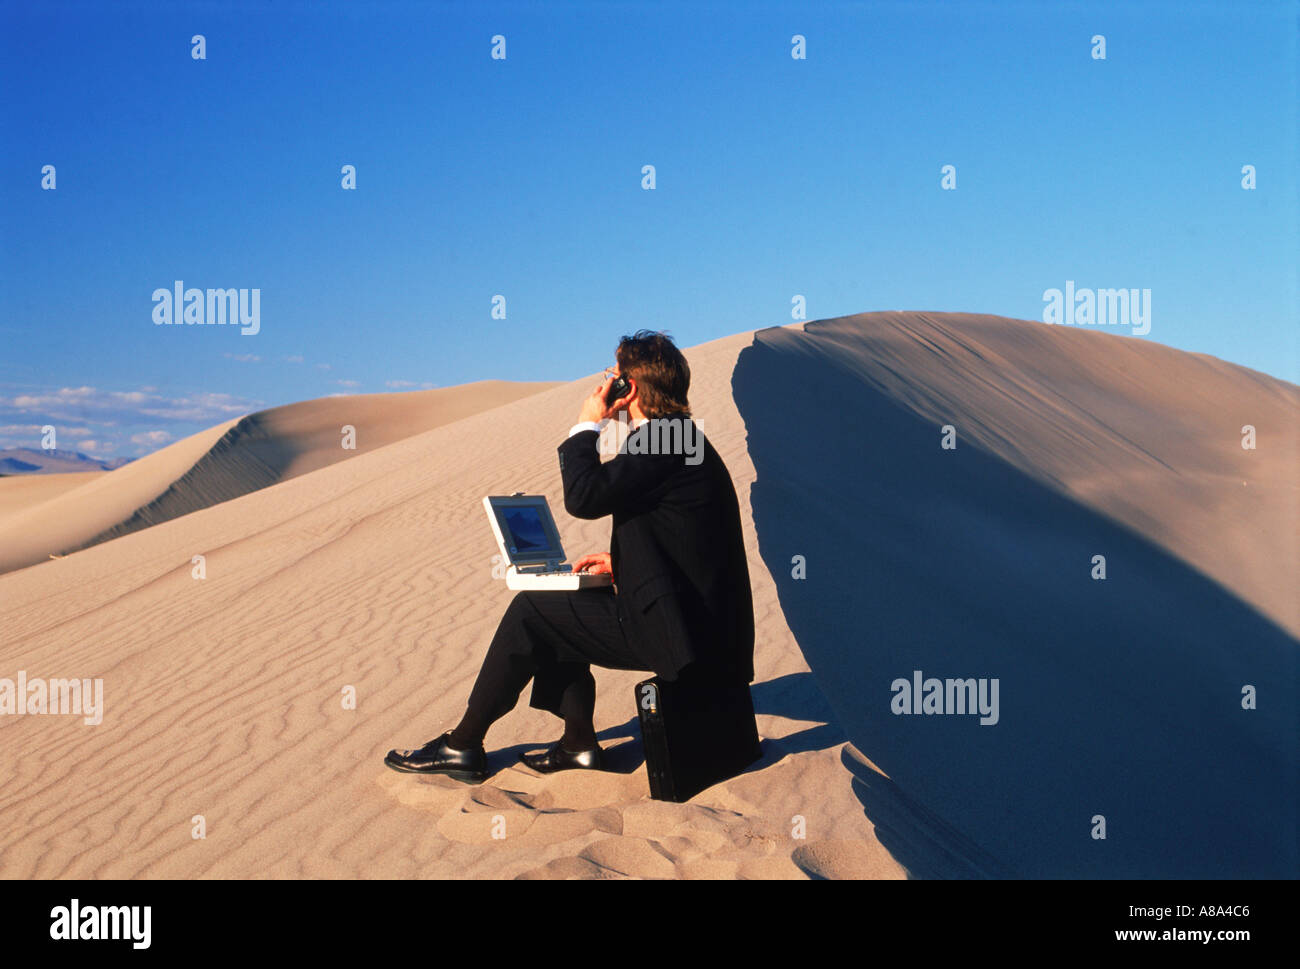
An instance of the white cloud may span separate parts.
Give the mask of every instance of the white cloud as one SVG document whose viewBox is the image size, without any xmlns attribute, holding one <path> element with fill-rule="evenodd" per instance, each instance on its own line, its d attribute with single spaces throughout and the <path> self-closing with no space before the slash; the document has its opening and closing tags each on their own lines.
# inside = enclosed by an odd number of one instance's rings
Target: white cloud
<svg viewBox="0 0 1300 969">
<path fill-rule="evenodd" d="M 21 394 L 9 399 L 0 398 L 0 403 L 19 409 L 31 409 L 68 404 L 82 404 L 93 399 L 98 392 L 92 387 L 84 386 L 79 388 L 61 388 L 56 392 L 41 394 Z"/>
<path fill-rule="evenodd" d="M 145 446 L 158 446 L 172 440 L 172 436 L 169 432 L 162 430 L 153 430 L 132 435 L 130 439 L 134 444 Z"/>
<path fill-rule="evenodd" d="M 40 446 L 44 436 L 42 424 L 6 424 L 0 426 L 0 448 L 35 448 Z M 95 432 L 85 427 L 68 427 L 56 425 L 56 442 L 61 443 L 63 448 L 67 448 L 69 438 L 75 443 L 77 439 L 91 437 Z"/>
<path fill-rule="evenodd" d="M 142 416 L 154 419 L 211 423 L 259 410 L 260 402 L 227 394 L 206 392 L 170 398 L 144 389 L 128 391 L 105 391 L 86 386 L 35 393 L 24 393 L 9 397 L 0 396 L 0 417 L 35 417 L 42 420 L 67 421 L 104 426 L 139 423 Z"/>
<path fill-rule="evenodd" d="M 234 354 L 227 352 L 222 357 L 239 362 L 261 362 L 261 356 L 254 354 Z"/>
<path fill-rule="evenodd" d="M 283 358 L 284 362 L 295 363 L 303 363 L 304 359 L 302 355 L 290 355 Z"/>
<path fill-rule="evenodd" d="M 359 387 L 361 383 L 355 380 L 339 379 L 335 381 L 338 385 L 351 388 Z"/>
<path fill-rule="evenodd" d="M 179 398 L 160 399 L 150 407 L 141 408 L 138 413 L 145 416 L 182 421 L 204 421 L 226 419 L 235 416 L 241 416 L 257 408 L 256 402 L 226 394 L 207 392 Z"/>
<path fill-rule="evenodd" d="M 417 386 L 415 382 L 406 380 L 391 380 L 385 382 L 385 386 L 396 389 L 398 389 Z"/>
</svg>

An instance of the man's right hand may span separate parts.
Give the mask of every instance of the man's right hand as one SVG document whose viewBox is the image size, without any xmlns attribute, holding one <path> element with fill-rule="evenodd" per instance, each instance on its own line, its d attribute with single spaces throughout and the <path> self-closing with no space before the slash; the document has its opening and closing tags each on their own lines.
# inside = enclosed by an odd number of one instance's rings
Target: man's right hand
<svg viewBox="0 0 1300 969">
<path fill-rule="evenodd" d="M 593 574 L 608 573 L 612 574 L 612 562 L 610 553 L 596 553 L 583 556 L 574 563 L 573 570 L 577 572 L 587 571 Z"/>
</svg>

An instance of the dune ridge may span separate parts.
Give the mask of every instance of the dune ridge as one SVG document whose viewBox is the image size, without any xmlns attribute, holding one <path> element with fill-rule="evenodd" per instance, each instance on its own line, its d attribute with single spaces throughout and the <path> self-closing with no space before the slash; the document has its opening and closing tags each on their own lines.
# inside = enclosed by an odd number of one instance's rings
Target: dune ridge
<svg viewBox="0 0 1300 969">
<path fill-rule="evenodd" d="M 1300 387 L 1237 364 L 1099 330 L 1020 322 L 979 314 L 880 312 L 811 323 L 815 339 L 801 341 L 828 366 L 843 370 L 937 427 L 952 423 L 961 438 L 1007 461 L 1026 474 L 1159 542 L 1182 560 L 1191 562 L 1300 637 L 1300 600 L 1294 583 L 1300 564 Z M 1242 449 L 1243 426 L 1256 427 L 1257 448 Z"/>
<path fill-rule="evenodd" d="M 410 392 L 326 397 L 267 409 L 224 423 L 125 466 L 93 491 L 54 496 L 18 520 L 0 524 L 0 573 L 38 563 L 52 554 L 65 555 L 232 499 L 358 455 L 477 412 L 556 386 L 553 382 L 482 381 L 461 386 Z M 345 425 L 356 429 L 352 448 L 343 447 Z"/>
<path fill-rule="evenodd" d="M 1289 877 L 1296 869 L 1297 511 L 1300 507 L 1300 388 L 1252 370 L 1128 337 L 969 314 L 875 313 L 761 331 L 738 361 L 733 383 L 757 476 L 749 498 L 764 560 L 775 578 L 782 611 L 852 747 L 870 754 L 878 769 L 843 759 L 880 842 L 916 877 L 1183 878 Z M 894 706 L 913 677 L 1001 685 L 995 724 L 974 718 L 963 703 Z M 791 576 L 788 564 L 796 551 L 809 562 L 806 580 Z M 1257 450 L 1242 449 L 1243 424 L 1257 427 Z"/>
</svg>

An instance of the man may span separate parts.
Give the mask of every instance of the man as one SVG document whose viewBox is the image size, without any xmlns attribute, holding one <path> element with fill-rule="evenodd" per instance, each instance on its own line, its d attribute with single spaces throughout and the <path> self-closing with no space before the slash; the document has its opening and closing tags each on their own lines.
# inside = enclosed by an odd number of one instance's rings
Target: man
<svg viewBox="0 0 1300 969">
<path fill-rule="evenodd" d="M 609 552 L 582 556 L 575 570 L 612 573 L 613 586 L 571 591 L 527 591 L 516 594 L 499 625 L 458 725 L 416 751 L 390 751 L 384 763 L 397 770 L 481 781 L 488 775 L 484 738 L 490 725 L 514 708 L 525 685 L 533 680 L 530 706 L 552 712 L 564 720 L 564 735 L 544 753 L 520 758 L 535 770 L 602 769 L 602 759 L 594 728 L 595 682 L 589 667 L 652 671 L 663 678 L 710 677 L 746 683 L 753 681 L 753 607 L 737 498 L 725 464 L 691 419 L 687 396 L 691 372 L 683 355 L 665 334 L 642 330 L 619 341 L 616 370 L 583 401 L 578 422 L 558 449 L 566 510 L 579 519 L 614 518 Z M 604 422 L 625 409 L 631 417 L 631 430 L 620 454 L 602 463 L 597 442 Z M 610 404 L 605 397 L 620 377 L 627 390 Z"/>
</svg>

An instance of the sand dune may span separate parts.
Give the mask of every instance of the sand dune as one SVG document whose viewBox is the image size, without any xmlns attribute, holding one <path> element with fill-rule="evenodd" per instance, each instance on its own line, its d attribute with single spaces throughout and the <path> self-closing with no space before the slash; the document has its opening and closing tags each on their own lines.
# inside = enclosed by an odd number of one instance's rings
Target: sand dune
<svg viewBox="0 0 1300 969">
<path fill-rule="evenodd" d="M 67 473 L 49 473 L 0 476 L 0 527 L 6 518 L 102 477 L 107 471 L 82 471 Z"/>
<path fill-rule="evenodd" d="M 139 508 L 154 500 L 210 450 L 237 421 L 228 421 L 191 436 L 65 493 L 16 513 L 0 524 L 0 573 L 23 568 L 84 545 L 103 531 L 127 519 Z"/>
<path fill-rule="evenodd" d="M 553 383 L 484 382 L 417 392 L 338 396 L 301 402 L 261 411 L 201 432 L 117 470 L 88 490 L 45 503 L 10 522 L 0 521 L 0 573 L 16 569 L 155 525 L 348 459 L 440 425 L 550 387 Z M 344 426 L 355 428 L 355 438 L 344 448 Z"/>
<path fill-rule="evenodd" d="M 563 517 L 555 450 L 594 380 L 589 377 L 426 432 L 358 457 L 0 579 L 4 640 L 0 670 L 104 677 L 107 713 L 99 727 L 66 717 L 0 719 L 9 782 L 0 793 L 0 870 L 6 877 L 65 876 L 658 877 L 805 877 L 830 868 L 825 851 L 795 858 L 794 847 L 853 842 L 862 849 L 845 856 L 850 869 L 899 878 L 904 872 L 875 841 L 838 758 L 844 743 L 780 615 L 772 586 L 752 545 L 763 679 L 754 689 L 766 756 L 753 770 L 682 805 L 652 804 L 635 734 L 634 672 L 598 672 L 597 726 L 617 772 L 540 777 L 515 764 L 519 752 L 557 738 L 558 720 L 523 705 L 488 735 L 492 776 L 482 787 L 452 787 L 389 771 L 381 763 L 386 749 L 422 744 L 459 717 L 483 651 L 510 595 L 492 575 L 494 544 L 482 515 L 481 495 L 513 489 L 549 494 L 571 555 L 608 546 L 608 524 Z M 738 355 L 752 338 L 745 334 L 691 350 L 698 417 L 736 476 L 743 503 L 752 474 L 728 383 Z M 207 838 L 192 840 L 190 818 L 206 818 Z M 191 578 L 195 554 L 206 555 L 206 579 Z M 342 708 L 345 686 L 357 689 L 357 709 Z M 791 839 L 794 816 L 805 818 L 806 838 Z M 499 815 L 507 837 L 492 839 L 490 826 Z"/>
<path fill-rule="evenodd" d="M 750 500 L 764 560 L 777 581 L 783 612 L 847 736 L 890 777 L 845 760 L 882 843 L 914 874 L 941 877 L 1288 877 L 1296 872 L 1296 657 L 1300 490 L 1300 392 L 1295 386 L 1231 364 L 1130 338 L 974 315 L 879 313 L 761 332 L 739 361 L 733 382 L 758 476 Z M 988 725 L 969 715 L 895 715 L 893 683 L 919 670 L 923 678 L 999 680 L 1000 720 Z M 807 556 L 807 580 L 790 577 L 791 555 Z M 1242 449 L 1242 425 L 1258 429 L 1258 449 Z M 957 448 L 941 448 L 943 426 L 955 428 Z M 1258 709 L 1243 709 L 1243 688 L 1258 691 Z M 1096 817 L 1110 825 L 1106 841 L 1093 837 Z M 1095 578 L 1096 556 L 1105 556 L 1106 577 Z"/>
<path fill-rule="evenodd" d="M 65 716 L 1 717 L 0 874 L 6 877 L 273 877 L 774 878 L 1056 876 L 1238 870 L 1266 874 L 1295 862 L 1294 781 L 1294 700 L 1281 694 L 1294 674 L 1294 614 L 1279 591 L 1294 580 L 1294 450 L 1250 465 L 1218 437 L 1231 424 L 1256 423 L 1272 448 L 1296 425 L 1296 388 L 1224 363 L 1099 333 L 963 314 L 872 314 L 725 338 L 690 350 L 696 415 L 736 479 L 748 545 L 758 631 L 754 693 L 765 757 L 747 772 L 680 805 L 649 801 L 631 691 L 641 674 L 598 670 L 597 728 L 614 770 L 540 776 L 517 764 L 517 754 L 558 737 L 558 720 L 522 704 L 488 734 L 491 778 L 479 787 L 391 773 L 380 762 L 387 748 L 417 746 L 455 722 L 509 593 L 491 576 L 494 546 L 478 505 L 483 494 L 517 489 L 549 495 L 571 556 L 607 547 L 608 525 L 563 515 L 555 452 L 593 378 L 555 387 L 0 579 L 0 675 L 103 677 L 107 710 L 99 727 Z M 918 667 L 939 676 L 1001 676 L 1002 722 L 986 728 L 963 717 L 893 717 L 890 681 Z M 1106 814 L 1112 833 L 1100 852 L 1088 832 L 1092 815 Z M 939 451 L 938 422 L 958 425 L 958 451 Z M 1260 687 L 1260 709 L 1244 712 L 1238 702 L 1242 682 Z M 1090 555 L 1108 553 L 1108 581 L 1088 579 Z M 1227 481 L 1245 480 L 1253 502 L 1227 496 Z M 792 556 L 806 556 L 807 579 L 792 579 Z M 1258 568 L 1255 555 L 1272 556 L 1275 577 Z M 193 556 L 204 555 L 206 578 L 193 578 Z"/>
</svg>

